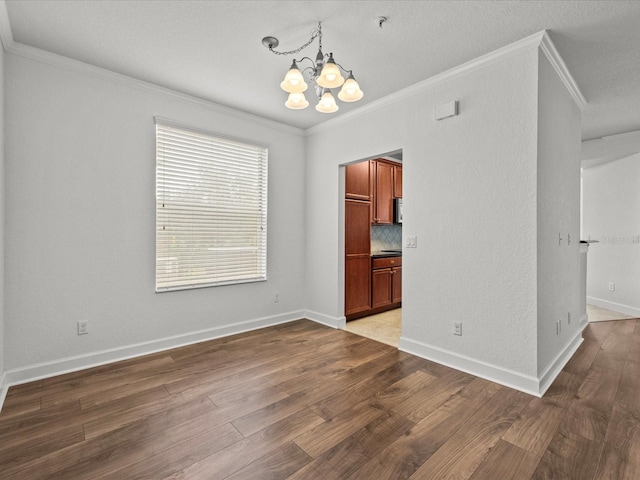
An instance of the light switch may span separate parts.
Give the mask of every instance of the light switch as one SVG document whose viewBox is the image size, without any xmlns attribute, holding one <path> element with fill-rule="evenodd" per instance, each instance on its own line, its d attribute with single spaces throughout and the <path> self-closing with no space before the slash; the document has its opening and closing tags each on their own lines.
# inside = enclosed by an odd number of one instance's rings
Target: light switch
<svg viewBox="0 0 640 480">
<path fill-rule="evenodd" d="M 408 236 L 406 239 L 406 248 L 417 248 L 417 237 L 415 236 Z"/>
</svg>

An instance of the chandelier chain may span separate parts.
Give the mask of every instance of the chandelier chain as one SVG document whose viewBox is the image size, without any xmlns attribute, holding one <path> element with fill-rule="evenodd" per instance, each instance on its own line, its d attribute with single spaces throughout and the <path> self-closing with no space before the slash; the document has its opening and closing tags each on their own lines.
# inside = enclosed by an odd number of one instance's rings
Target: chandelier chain
<svg viewBox="0 0 640 480">
<path fill-rule="evenodd" d="M 322 47 L 322 38 L 321 23 L 318 23 L 318 28 L 313 30 L 311 38 L 303 45 L 295 50 L 287 51 L 280 52 L 273 49 L 273 47 L 269 47 L 269 50 L 273 53 L 277 55 L 289 55 L 298 53 L 310 45 L 315 39 L 315 38 L 319 37 L 319 44 L 320 50 Z"/>
</svg>

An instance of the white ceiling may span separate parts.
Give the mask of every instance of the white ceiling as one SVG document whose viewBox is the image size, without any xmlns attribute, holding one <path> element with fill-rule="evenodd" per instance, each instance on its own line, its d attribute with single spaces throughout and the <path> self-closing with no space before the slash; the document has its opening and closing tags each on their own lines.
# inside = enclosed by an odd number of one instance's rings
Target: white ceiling
<svg viewBox="0 0 640 480">
<path fill-rule="evenodd" d="M 300 1 L 82 0 L 6 0 L 10 29 L 15 42 L 45 50 L 224 105 L 305 129 L 378 99 L 537 32 L 546 29 L 588 103 L 583 112 L 583 140 L 640 129 L 640 1 Z M 319 20 L 323 22 L 323 52 L 333 52 L 337 62 L 353 70 L 366 96 L 353 105 L 339 102 L 340 112 L 329 115 L 316 112 L 312 106 L 301 112 L 285 109 L 286 94 L 278 87 L 293 58 L 271 54 L 260 41 L 269 34 L 280 39 L 279 50 L 292 50 L 304 44 Z M 302 53 L 315 58 L 316 42 Z M 380 16 L 389 17 L 381 30 L 376 19 Z"/>
</svg>

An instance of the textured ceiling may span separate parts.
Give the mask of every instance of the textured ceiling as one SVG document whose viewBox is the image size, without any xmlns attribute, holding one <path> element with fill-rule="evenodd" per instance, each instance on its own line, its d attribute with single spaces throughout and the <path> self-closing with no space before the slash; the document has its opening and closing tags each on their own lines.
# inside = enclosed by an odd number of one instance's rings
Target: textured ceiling
<svg viewBox="0 0 640 480">
<path fill-rule="evenodd" d="M 9 22 L 15 42 L 45 50 L 244 111 L 303 128 L 307 128 L 381 98 L 451 68 L 540 31 L 546 29 L 588 103 L 583 113 L 583 140 L 640 129 L 640 1 L 242 1 L 100 0 L 72 1 L 6 0 Z M 323 45 L 325 53 L 333 52 L 337 62 L 353 70 L 366 96 L 355 104 L 339 103 L 341 111 L 331 115 L 316 112 L 312 105 L 302 112 L 285 109 L 286 94 L 278 87 L 293 58 L 270 54 L 260 41 L 267 34 L 279 38 L 281 50 L 293 50 L 304 43 L 319 20 L 323 22 Z M 304 55 L 315 57 L 317 42 L 303 51 Z M 389 20 L 380 30 L 376 18 L 385 15 Z"/>
</svg>

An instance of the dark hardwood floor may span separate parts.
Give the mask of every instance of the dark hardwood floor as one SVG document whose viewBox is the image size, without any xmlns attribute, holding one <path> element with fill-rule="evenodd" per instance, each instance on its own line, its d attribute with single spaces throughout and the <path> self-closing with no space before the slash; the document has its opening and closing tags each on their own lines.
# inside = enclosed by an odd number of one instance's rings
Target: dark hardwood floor
<svg viewBox="0 0 640 480">
<path fill-rule="evenodd" d="M 0 478 L 5 479 L 306 479 L 431 479 L 640 479 L 640 319 L 590 324 L 580 348 L 542 400 L 401 352 L 390 346 L 304 320 L 68 374 L 11 388 L 0 416 Z"/>
</svg>

